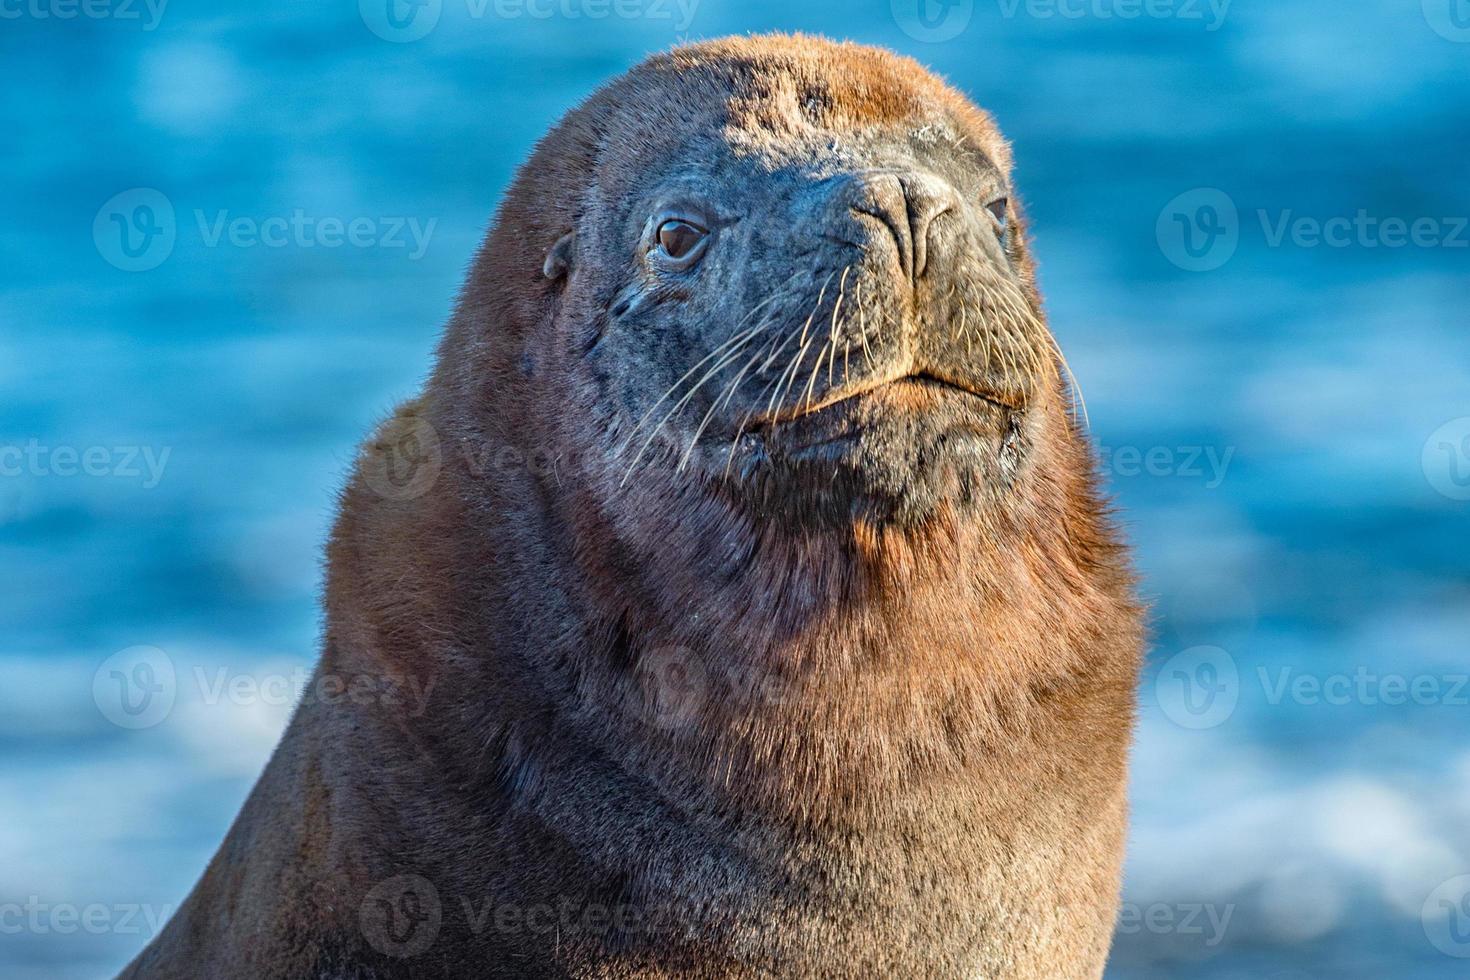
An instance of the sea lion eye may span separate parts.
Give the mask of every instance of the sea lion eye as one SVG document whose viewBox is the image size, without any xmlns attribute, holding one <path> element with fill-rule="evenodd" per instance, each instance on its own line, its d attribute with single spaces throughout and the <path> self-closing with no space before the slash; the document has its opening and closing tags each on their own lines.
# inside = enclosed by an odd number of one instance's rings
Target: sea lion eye
<svg viewBox="0 0 1470 980">
<path fill-rule="evenodd" d="M 665 221 L 659 226 L 656 236 L 659 248 L 668 257 L 675 260 L 682 260 L 690 258 L 708 236 L 708 230 L 683 219 L 671 219 Z"/>
<path fill-rule="evenodd" d="M 1009 198 L 1004 196 L 998 198 L 986 205 L 987 209 L 991 214 L 1001 232 L 1005 232 L 1007 225 L 1007 217 L 1009 205 Z"/>
</svg>

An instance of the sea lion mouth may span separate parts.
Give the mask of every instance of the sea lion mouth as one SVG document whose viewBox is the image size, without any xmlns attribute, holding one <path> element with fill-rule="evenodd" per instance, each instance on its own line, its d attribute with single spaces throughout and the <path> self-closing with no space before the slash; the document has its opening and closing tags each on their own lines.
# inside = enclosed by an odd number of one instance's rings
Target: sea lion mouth
<svg viewBox="0 0 1470 980">
<path fill-rule="evenodd" d="M 981 437 L 990 439 L 1003 432 L 1019 409 L 967 386 L 925 374 L 912 374 L 854 391 L 837 394 L 819 403 L 800 407 L 769 419 L 755 429 L 776 451 L 791 458 L 831 456 L 842 445 L 862 441 L 880 444 L 896 433 L 938 446 L 954 443 L 958 437 Z"/>
<path fill-rule="evenodd" d="M 1024 406 L 992 390 L 979 387 L 929 371 L 917 371 L 892 379 L 830 392 L 823 398 L 761 414 L 754 419 L 755 427 L 768 429 L 778 424 L 816 415 L 851 400 L 869 397 L 884 389 L 891 389 L 900 394 L 905 390 L 931 391 L 941 395 L 957 396 L 963 399 L 975 399 L 1000 409 L 1015 412 L 1024 411 Z"/>
<path fill-rule="evenodd" d="M 880 522 L 914 523 L 925 520 L 941 506 L 982 504 L 1011 484 L 1020 461 L 1025 410 L 968 385 L 924 371 L 848 389 L 769 417 L 754 425 L 732 446 L 732 490 L 752 503 L 764 519 L 790 519 L 807 526 L 842 526 L 856 518 Z"/>
</svg>

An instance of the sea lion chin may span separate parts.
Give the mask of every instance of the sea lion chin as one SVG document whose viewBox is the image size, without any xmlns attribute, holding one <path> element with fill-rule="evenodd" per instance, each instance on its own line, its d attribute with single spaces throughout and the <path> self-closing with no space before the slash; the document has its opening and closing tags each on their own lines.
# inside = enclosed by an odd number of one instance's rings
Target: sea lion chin
<svg viewBox="0 0 1470 980">
<path fill-rule="evenodd" d="M 313 689 L 383 690 L 382 677 L 406 677 L 422 700 L 306 699 L 215 860 L 167 929 L 128 969 L 126 977 L 866 978 L 1081 978 L 1101 975 L 1119 902 L 1128 749 L 1143 628 L 1126 552 L 1109 520 L 1037 290 L 1007 147 L 989 117 L 915 63 L 877 49 L 797 36 L 710 41 L 654 57 L 593 95 L 544 137 L 508 192 L 442 341 L 432 379 L 364 448 L 329 545 L 325 639 Z"/>
</svg>

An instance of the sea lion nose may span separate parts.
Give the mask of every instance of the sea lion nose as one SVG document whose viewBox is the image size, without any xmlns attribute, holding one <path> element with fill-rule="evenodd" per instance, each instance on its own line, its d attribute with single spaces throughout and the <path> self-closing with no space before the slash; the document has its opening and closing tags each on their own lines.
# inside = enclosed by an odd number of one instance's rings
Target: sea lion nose
<svg viewBox="0 0 1470 980">
<path fill-rule="evenodd" d="M 928 263 L 931 227 L 936 217 L 958 208 L 959 194 L 948 182 L 934 175 L 916 172 L 878 172 L 853 175 L 849 186 L 850 208 L 856 215 L 878 220 L 886 227 L 896 245 L 900 264 L 907 277 L 912 281 L 923 275 Z"/>
</svg>

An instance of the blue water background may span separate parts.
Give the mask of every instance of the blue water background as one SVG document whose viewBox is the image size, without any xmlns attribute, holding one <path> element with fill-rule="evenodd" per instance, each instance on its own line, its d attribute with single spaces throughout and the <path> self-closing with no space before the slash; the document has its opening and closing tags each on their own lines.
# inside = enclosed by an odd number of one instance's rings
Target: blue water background
<svg viewBox="0 0 1470 980">
<path fill-rule="evenodd" d="M 1270 237 L 1281 217 L 1448 218 L 1470 215 L 1470 44 L 1454 38 L 1456 0 L 1238 0 L 1224 15 L 1109 17 L 1101 0 L 1075 18 L 1001 0 L 957 4 L 964 30 L 932 42 L 886 0 L 699 0 L 686 29 L 673 17 L 479 16 L 452 0 L 425 38 L 401 43 L 374 34 L 357 2 L 175 0 L 158 19 L 22 17 L 0 19 L 0 146 L 0 446 L 106 448 L 113 473 L 65 476 L 54 461 L 0 476 L 0 976 L 25 980 L 102 976 L 121 966 L 193 884 L 260 769 L 291 710 L 281 698 L 208 702 L 191 678 L 291 676 L 314 659 L 323 540 L 357 440 L 420 383 L 470 257 L 513 170 L 558 114 L 643 55 L 683 39 L 797 28 L 888 46 L 921 58 L 994 113 L 1013 143 L 1053 326 L 1079 380 L 1154 610 L 1153 650 L 1142 690 L 1126 900 L 1140 916 L 1118 933 L 1110 978 L 1465 977 L 1470 949 L 1434 919 L 1436 887 L 1470 871 L 1470 708 L 1451 689 L 1470 664 L 1470 504 L 1455 498 L 1454 440 L 1441 463 L 1431 434 L 1470 413 L 1470 250 L 1452 247 L 1314 246 Z M 426 246 L 323 247 L 210 244 L 198 218 L 291 216 L 433 220 Z M 138 731 L 113 725 L 94 699 L 93 678 L 107 657 L 140 644 L 164 650 L 185 682 L 166 720 Z M 177 212 L 173 250 L 155 269 L 132 272 L 93 224 L 113 196 L 141 187 L 159 191 Z M 1432 678 L 1440 696 L 1403 706 L 1357 695 L 1338 705 L 1270 693 L 1283 668 L 1321 678 L 1363 672 Z M 1235 668 L 1234 711 L 1200 728 L 1167 687 L 1197 653 Z M 52 916 L 14 930 L 15 909 L 102 906 L 105 926 L 68 929 Z M 1226 261 L 1201 272 L 1170 234 L 1179 214 Z M 1239 217 L 1216 242 L 1201 190 L 1222 191 Z M 158 477 L 123 465 L 128 446 L 169 453 Z"/>
</svg>

